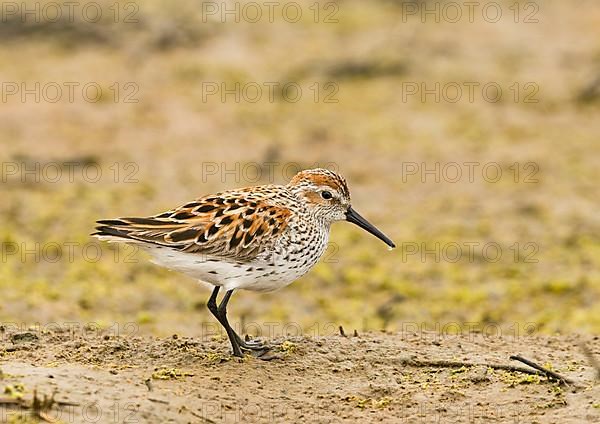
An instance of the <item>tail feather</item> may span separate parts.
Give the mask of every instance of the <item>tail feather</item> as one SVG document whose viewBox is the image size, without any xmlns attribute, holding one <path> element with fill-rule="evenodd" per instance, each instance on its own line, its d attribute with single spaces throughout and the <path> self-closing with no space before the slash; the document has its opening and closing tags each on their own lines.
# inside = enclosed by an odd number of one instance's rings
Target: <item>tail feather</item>
<svg viewBox="0 0 600 424">
<path fill-rule="evenodd" d="M 97 220 L 96 232 L 90 235 L 102 240 L 114 242 L 137 243 L 146 243 L 177 248 L 183 247 L 183 245 L 170 243 L 165 240 L 165 236 L 175 229 L 181 228 L 182 224 L 178 223 L 162 221 L 154 218 L 121 218 L 115 219 Z"/>
<path fill-rule="evenodd" d="M 121 219 L 107 219 L 105 220 L 101 220 L 95 221 L 99 224 L 107 226 L 125 226 L 130 225 L 125 220 Z"/>
<path fill-rule="evenodd" d="M 92 236 L 105 237 L 114 237 L 128 239 L 132 239 L 129 235 L 129 231 L 118 228 L 113 227 L 106 225 L 102 225 L 95 228 L 97 231 L 91 234 Z"/>
</svg>

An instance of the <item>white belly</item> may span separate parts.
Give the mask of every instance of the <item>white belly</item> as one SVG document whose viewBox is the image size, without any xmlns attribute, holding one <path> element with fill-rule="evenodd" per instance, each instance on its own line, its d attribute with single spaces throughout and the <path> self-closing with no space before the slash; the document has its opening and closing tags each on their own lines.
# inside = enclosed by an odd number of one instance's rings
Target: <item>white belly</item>
<svg viewBox="0 0 600 424">
<path fill-rule="evenodd" d="M 209 285 L 222 287 L 226 290 L 241 289 L 256 291 L 273 291 L 288 285 L 306 273 L 318 260 L 323 252 L 317 251 L 311 251 L 303 255 L 289 256 L 286 261 L 284 255 L 273 255 L 268 261 L 260 260 L 244 263 L 232 261 L 226 261 L 221 258 L 217 258 L 196 253 L 186 253 L 159 246 L 143 246 L 154 258 L 153 262 L 166 268 L 180 272 Z"/>
</svg>

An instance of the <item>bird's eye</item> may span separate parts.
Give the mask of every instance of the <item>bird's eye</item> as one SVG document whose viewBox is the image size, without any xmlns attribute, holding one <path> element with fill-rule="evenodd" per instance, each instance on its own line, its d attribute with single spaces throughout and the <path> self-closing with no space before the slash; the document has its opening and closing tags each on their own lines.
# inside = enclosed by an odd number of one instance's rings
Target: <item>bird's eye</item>
<svg viewBox="0 0 600 424">
<path fill-rule="evenodd" d="M 332 198 L 333 196 L 331 192 L 327 191 L 322 191 L 321 193 L 321 197 L 324 199 L 328 200 Z"/>
</svg>

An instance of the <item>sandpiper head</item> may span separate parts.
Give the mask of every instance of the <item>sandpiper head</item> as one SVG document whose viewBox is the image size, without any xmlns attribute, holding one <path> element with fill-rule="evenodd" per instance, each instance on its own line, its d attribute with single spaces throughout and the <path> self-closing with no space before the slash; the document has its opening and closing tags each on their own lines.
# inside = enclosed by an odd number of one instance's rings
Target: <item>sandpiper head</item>
<svg viewBox="0 0 600 424">
<path fill-rule="evenodd" d="M 395 247 L 395 244 L 379 230 L 356 212 L 351 206 L 350 194 L 344 177 L 336 173 L 326 169 L 318 169 L 303 170 L 293 177 L 288 186 L 298 195 L 303 198 L 310 209 L 315 215 L 322 219 L 328 224 L 337 221 L 348 221 L 353 223 L 364 229 L 377 237 L 386 243 L 389 247 Z"/>
</svg>

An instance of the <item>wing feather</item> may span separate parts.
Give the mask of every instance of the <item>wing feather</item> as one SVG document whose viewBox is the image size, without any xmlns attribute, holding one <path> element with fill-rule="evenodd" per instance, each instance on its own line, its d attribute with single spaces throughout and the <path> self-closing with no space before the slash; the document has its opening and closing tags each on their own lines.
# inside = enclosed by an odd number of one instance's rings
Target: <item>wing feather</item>
<svg viewBox="0 0 600 424">
<path fill-rule="evenodd" d="M 95 237 L 110 239 L 114 241 L 148 243 L 168 247 L 186 252 L 240 260 L 250 260 L 274 245 L 281 232 L 287 227 L 292 210 L 274 201 L 272 191 L 267 191 L 261 195 L 254 189 L 225 192 L 197 199 L 178 208 L 149 217 L 132 217 L 97 221 Z"/>
</svg>

